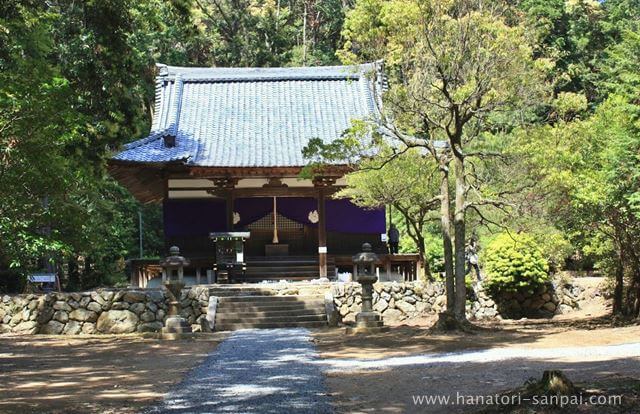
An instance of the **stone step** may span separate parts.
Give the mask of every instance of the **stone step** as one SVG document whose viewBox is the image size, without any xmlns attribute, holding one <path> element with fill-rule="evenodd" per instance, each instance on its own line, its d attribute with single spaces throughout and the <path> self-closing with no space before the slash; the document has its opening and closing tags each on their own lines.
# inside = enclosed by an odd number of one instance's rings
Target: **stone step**
<svg viewBox="0 0 640 414">
<path fill-rule="evenodd" d="M 209 290 L 210 296 L 224 297 L 237 296 L 272 296 L 277 295 L 277 291 L 273 290 L 244 289 L 233 289 L 215 288 Z"/>
<path fill-rule="evenodd" d="M 220 304 L 225 303 L 282 303 L 287 302 L 302 303 L 324 301 L 323 297 L 316 295 L 289 295 L 285 296 L 275 295 L 248 295 L 246 296 L 234 296 L 220 297 L 218 301 Z"/>
<path fill-rule="evenodd" d="M 297 322 L 293 323 L 289 322 L 275 322 L 253 323 L 249 322 L 222 324 L 216 324 L 216 331 L 231 331 L 241 329 L 253 329 L 251 328 L 260 329 L 278 328 L 295 327 L 318 328 L 327 326 L 327 322 L 320 322 L 310 321 L 308 322 Z"/>
<path fill-rule="evenodd" d="M 223 325 L 248 323 L 255 324 L 280 323 L 316 322 L 323 322 L 326 320 L 326 316 L 321 314 L 301 315 L 296 314 L 292 315 L 257 317 L 240 317 L 239 315 L 231 314 L 218 314 L 216 317 L 216 325 L 221 324 Z"/>
<path fill-rule="evenodd" d="M 324 309 L 324 301 L 317 301 L 319 302 L 307 303 L 283 302 L 271 303 L 225 303 L 218 304 L 217 311 L 218 313 L 227 312 L 267 312 L 280 311 L 295 312 L 319 309 Z"/>
<path fill-rule="evenodd" d="M 293 315 L 298 316 L 320 315 L 324 317 L 325 315 L 325 311 L 323 307 L 316 307 L 311 309 L 303 308 L 298 309 L 274 310 L 269 310 L 268 308 L 264 311 L 232 311 L 228 309 L 218 310 L 216 314 L 221 317 L 254 318 L 289 316 Z"/>
</svg>

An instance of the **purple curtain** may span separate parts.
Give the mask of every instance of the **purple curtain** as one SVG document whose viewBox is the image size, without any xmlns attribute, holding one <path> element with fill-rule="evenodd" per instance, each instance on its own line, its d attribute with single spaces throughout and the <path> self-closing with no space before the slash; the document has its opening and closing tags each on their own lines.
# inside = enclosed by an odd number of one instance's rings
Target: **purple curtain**
<svg viewBox="0 0 640 414">
<path fill-rule="evenodd" d="M 178 200 L 172 200 L 165 200 L 163 206 L 163 215 L 165 236 L 170 237 L 193 236 L 205 236 L 214 231 L 226 231 L 226 204 L 225 200 L 218 199 Z"/>
<path fill-rule="evenodd" d="M 380 234 L 386 231 L 385 213 L 384 209 L 367 209 L 357 206 L 344 198 L 337 200 L 326 200 L 327 231 L 349 233 L 365 233 Z M 277 202 L 277 212 L 287 218 L 311 227 L 317 227 L 317 199 L 308 197 L 278 197 Z M 240 216 L 239 227 L 245 226 L 272 212 L 273 206 L 273 198 L 240 198 L 235 201 L 235 210 Z"/>
<path fill-rule="evenodd" d="M 239 216 L 239 222 L 234 225 L 238 228 L 241 228 L 263 217 L 268 214 L 273 212 L 273 199 L 268 197 L 257 197 L 253 198 L 241 198 L 235 199 L 234 210 Z"/>
<path fill-rule="evenodd" d="M 386 217 L 384 208 L 371 209 L 367 209 L 357 206 L 346 199 L 326 200 L 326 211 L 327 221 L 326 225 L 327 231 L 349 233 L 364 233 L 381 234 L 386 232 Z"/>
<path fill-rule="evenodd" d="M 226 231 L 226 201 L 221 199 L 212 199 L 192 200 L 164 200 L 164 224 L 166 236 L 194 236 L 207 235 L 213 231 Z M 327 232 L 382 234 L 386 232 L 385 209 L 366 209 L 358 206 L 345 199 L 333 200 L 326 200 Z M 278 197 L 277 202 L 277 209 L 280 214 L 287 218 L 311 227 L 317 227 L 317 202 L 316 198 L 294 197 Z M 239 216 L 239 221 L 234 227 L 239 229 L 265 216 L 273 211 L 273 197 L 257 197 L 255 198 L 240 198 L 235 200 L 234 210 Z"/>
</svg>

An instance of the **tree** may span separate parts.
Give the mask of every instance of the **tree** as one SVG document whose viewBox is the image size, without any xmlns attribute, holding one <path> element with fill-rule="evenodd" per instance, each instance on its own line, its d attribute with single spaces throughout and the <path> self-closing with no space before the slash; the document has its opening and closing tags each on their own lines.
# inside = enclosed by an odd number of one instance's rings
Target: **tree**
<svg viewBox="0 0 640 414">
<path fill-rule="evenodd" d="M 621 96 L 611 96 L 598 107 L 593 115 L 585 119 L 562 120 L 553 126 L 544 126 L 522 133 L 520 149 L 528 154 L 530 162 L 534 163 L 539 171 L 544 172 L 540 177 L 551 201 L 548 213 L 560 227 L 573 237 L 575 244 L 597 259 L 597 266 L 615 277 L 614 313 L 631 313 L 637 316 L 640 311 L 640 244 L 635 236 L 640 229 L 640 189 L 637 178 L 640 174 L 640 162 L 637 155 L 640 151 L 639 108 Z M 625 279 L 631 281 L 625 301 Z"/>
<path fill-rule="evenodd" d="M 494 155 L 481 145 L 483 133 L 514 124 L 516 120 L 503 114 L 525 113 L 524 108 L 534 107 L 545 94 L 544 63 L 535 60 L 524 28 L 513 21 L 505 6 L 471 0 L 448 1 L 392 0 L 363 0 L 347 15 L 344 32 L 345 46 L 340 53 L 344 61 L 351 62 L 384 58 L 391 78 L 389 91 L 385 94 L 384 123 L 389 126 L 389 135 L 409 147 L 424 147 L 440 161 L 442 152 L 433 144 L 439 140 L 447 141 L 455 177 L 455 195 L 453 219 L 455 254 L 455 316 L 460 322 L 465 322 L 465 253 L 466 213 L 470 208 L 480 213 L 479 206 L 500 206 L 500 201 L 483 198 L 480 182 L 469 169 L 470 159 Z M 441 170 L 448 173 L 449 165 L 446 161 Z M 447 229 L 443 219 L 445 238 Z"/>
<path fill-rule="evenodd" d="M 431 276 L 427 258 L 425 234 L 429 222 L 439 218 L 435 214 L 440 201 L 439 192 L 438 168 L 431 160 L 414 149 L 391 159 L 384 155 L 362 162 L 356 172 L 347 175 L 347 187 L 335 196 L 340 197 L 348 197 L 356 204 L 367 207 L 379 207 L 390 206 L 401 214 L 404 226 L 408 234 L 415 244 L 422 260 L 425 265 L 425 273 L 427 277 Z"/>
</svg>

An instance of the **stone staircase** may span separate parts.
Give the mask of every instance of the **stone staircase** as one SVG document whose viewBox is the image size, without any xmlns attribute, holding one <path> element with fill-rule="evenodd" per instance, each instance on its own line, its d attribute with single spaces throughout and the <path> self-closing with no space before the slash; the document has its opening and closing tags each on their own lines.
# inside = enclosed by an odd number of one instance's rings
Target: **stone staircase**
<svg viewBox="0 0 640 414">
<path fill-rule="evenodd" d="M 300 327 L 314 328 L 328 326 L 324 304 L 324 297 L 320 295 L 277 295 L 273 290 L 253 287 L 215 287 L 210 290 L 210 295 L 218 297 L 218 302 L 215 319 L 215 331 L 228 331 L 251 328 L 267 328 Z"/>
</svg>

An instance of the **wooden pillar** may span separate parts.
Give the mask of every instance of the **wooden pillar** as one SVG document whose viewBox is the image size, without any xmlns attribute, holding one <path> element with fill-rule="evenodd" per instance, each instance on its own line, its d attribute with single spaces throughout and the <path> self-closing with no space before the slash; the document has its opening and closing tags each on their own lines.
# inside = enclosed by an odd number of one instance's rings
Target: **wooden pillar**
<svg viewBox="0 0 640 414">
<path fill-rule="evenodd" d="M 234 209 L 234 196 L 233 191 L 229 189 L 227 192 L 226 199 L 226 215 L 227 227 L 228 231 L 233 231 L 234 225 L 233 221 Z"/>
<path fill-rule="evenodd" d="M 199 285 L 200 285 L 201 279 L 201 269 L 200 267 L 196 267 L 196 284 Z"/>
<path fill-rule="evenodd" d="M 327 278 L 327 249 L 326 226 L 325 196 L 325 188 L 321 186 L 318 190 L 318 244 L 319 266 L 319 277 L 323 278 Z"/>
</svg>

